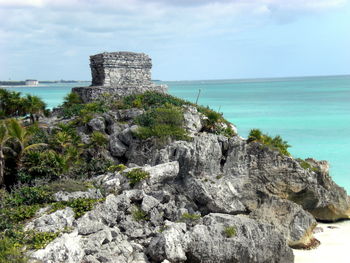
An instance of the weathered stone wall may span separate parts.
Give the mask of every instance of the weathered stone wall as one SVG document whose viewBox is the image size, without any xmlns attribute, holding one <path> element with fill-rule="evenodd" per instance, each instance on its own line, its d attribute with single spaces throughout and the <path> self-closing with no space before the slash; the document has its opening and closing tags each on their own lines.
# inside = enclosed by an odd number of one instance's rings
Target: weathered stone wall
<svg viewBox="0 0 350 263">
<path fill-rule="evenodd" d="M 92 78 L 92 85 L 89 87 L 75 87 L 72 91 L 80 95 L 84 102 L 88 102 L 96 100 L 102 99 L 106 96 L 114 98 L 118 98 L 129 95 L 143 93 L 147 91 L 154 91 L 164 93 L 166 92 L 166 85 L 157 85 L 151 82 L 151 71 L 152 65 L 151 58 L 147 55 L 143 53 L 123 52 L 115 52 L 109 53 L 105 52 L 90 57 L 90 63 Z"/>
<path fill-rule="evenodd" d="M 143 53 L 123 52 L 115 52 L 111 53 L 102 53 L 90 57 L 90 64 L 92 75 L 92 86 L 102 86 L 115 87 L 135 85 L 140 85 L 151 84 L 151 71 L 152 65 L 151 58 L 147 55 Z"/>
</svg>

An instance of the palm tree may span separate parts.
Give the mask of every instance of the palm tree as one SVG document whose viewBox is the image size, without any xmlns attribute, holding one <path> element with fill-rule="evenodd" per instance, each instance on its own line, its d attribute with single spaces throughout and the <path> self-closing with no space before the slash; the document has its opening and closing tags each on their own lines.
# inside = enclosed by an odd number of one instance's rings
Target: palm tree
<svg viewBox="0 0 350 263">
<path fill-rule="evenodd" d="M 17 144 L 19 149 L 16 149 L 17 156 L 16 157 L 18 165 L 23 155 L 26 151 L 32 150 L 40 147 L 44 147 L 48 145 L 46 143 L 42 143 L 30 144 L 30 140 L 32 137 L 32 135 L 27 128 L 23 127 L 19 121 L 15 119 L 10 119 L 6 121 L 7 125 L 8 134 L 9 134 L 11 138 L 10 139 L 16 144 Z"/>
<path fill-rule="evenodd" d="M 0 110 L 3 112 L 3 116 L 12 117 L 17 116 L 24 115 L 24 100 L 21 96 L 21 92 L 9 91 L 2 89 L 0 89 Z"/>
<path fill-rule="evenodd" d="M 4 182 L 4 178 L 5 160 L 4 151 L 6 147 L 6 144 L 11 137 L 9 136 L 8 131 L 6 125 L 2 122 L 0 122 L 0 186 L 2 186 Z"/>
<path fill-rule="evenodd" d="M 32 123 L 39 119 L 39 115 L 44 113 L 46 106 L 46 104 L 37 96 L 30 95 L 28 94 L 25 98 L 25 106 L 26 112 L 30 114 L 30 119 Z"/>
</svg>

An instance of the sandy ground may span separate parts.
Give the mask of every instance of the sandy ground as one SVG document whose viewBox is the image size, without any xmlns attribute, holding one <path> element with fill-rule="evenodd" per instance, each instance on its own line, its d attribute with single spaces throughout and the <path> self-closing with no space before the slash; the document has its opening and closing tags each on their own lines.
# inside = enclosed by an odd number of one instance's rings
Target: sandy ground
<svg viewBox="0 0 350 263">
<path fill-rule="evenodd" d="M 321 242 L 319 247 L 315 249 L 311 250 L 294 250 L 295 259 L 295 263 L 349 263 L 350 261 L 349 255 L 350 251 L 350 221 L 344 221 L 336 223 L 332 224 L 325 224 L 321 223 L 317 226 L 322 228 L 324 232 L 317 233 L 313 235 Z"/>
</svg>

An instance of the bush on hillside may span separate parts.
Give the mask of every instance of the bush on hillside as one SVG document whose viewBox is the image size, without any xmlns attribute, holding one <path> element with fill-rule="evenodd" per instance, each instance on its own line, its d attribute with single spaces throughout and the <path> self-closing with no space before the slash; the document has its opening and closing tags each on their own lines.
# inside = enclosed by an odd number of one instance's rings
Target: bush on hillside
<svg viewBox="0 0 350 263">
<path fill-rule="evenodd" d="M 248 142 L 258 142 L 271 148 L 274 149 L 278 150 L 281 154 L 288 156 L 290 156 L 290 153 L 288 152 L 288 148 L 291 147 L 288 143 L 288 142 L 283 140 L 279 135 L 272 137 L 268 135 L 261 132 L 261 130 L 257 129 L 252 129 L 248 137 Z"/>
</svg>

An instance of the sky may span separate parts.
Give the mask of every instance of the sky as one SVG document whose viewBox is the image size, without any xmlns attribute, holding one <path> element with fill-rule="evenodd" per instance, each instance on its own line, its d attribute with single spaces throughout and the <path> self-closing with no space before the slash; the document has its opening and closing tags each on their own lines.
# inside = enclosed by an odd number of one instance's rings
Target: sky
<svg viewBox="0 0 350 263">
<path fill-rule="evenodd" d="M 0 80 L 19 80 L 31 78 L 46 80 L 70 79 L 79 80 L 90 80 L 89 56 L 102 52 L 128 51 L 143 52 L 151 56 L 153 62 L 152 79 L 175 80 L 226 79 L 350 74 L 350 0 L 110 0 L 0 0 Z"/>
</svg>

